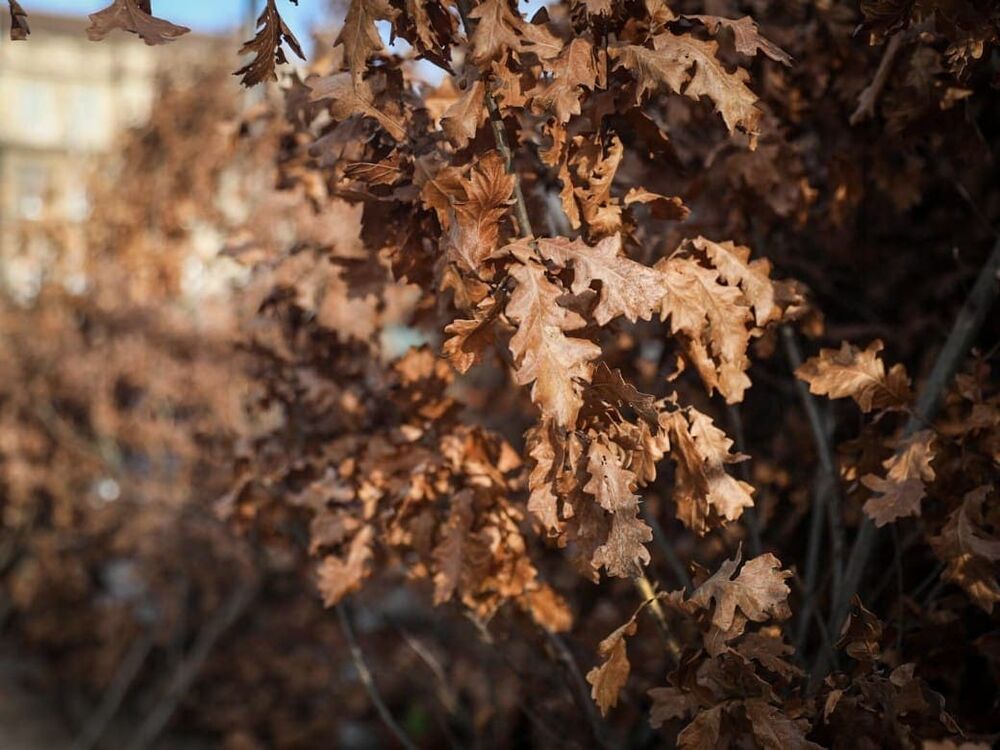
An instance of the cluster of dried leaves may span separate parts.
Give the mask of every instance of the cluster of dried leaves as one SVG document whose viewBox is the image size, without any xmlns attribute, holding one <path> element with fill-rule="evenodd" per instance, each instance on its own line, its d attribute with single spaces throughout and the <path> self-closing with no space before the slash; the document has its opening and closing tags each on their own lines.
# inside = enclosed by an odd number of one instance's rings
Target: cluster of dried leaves
<svg viewBox="0 0 1000 750">
<path fill-rule="evenodd" d="M 423 645 L 413 649 L 443 681 L 434 702 L 444 736 L 496 737 L 496 744 L 551 741 L 553 729 L 579 745 L 673 741 L 680 747 L 960 747 L 993 741 L 998 666 L 1000 401 L 991 352 L 953 351 L 947 377 L 910 378 L 903 364 L 885 365 L 881 336 L 914 373 L 928 371 L 996 225 L 1000 196 L 989 178 L 997 119 L 996 10 L 979 2 L 823 4 L 577 0 L 551 4 L 528 19 L 508 0 L 352 1 L 335 44 L 280 89 L 206 146 L 207 124 L 178 139 L 170 158 L 197 149 L 201 166 L 155 202 L 213 224 L 228 237 L 225 253 L 253 269 L 241 301 L 237 338 L 249 383 L 249 419 L 231 448 L 236 475 L 215 509 L 250 542 L 264 572 L 292 586 L 316 583 L 323 603 L 347 618 L 346 601 L 371 602 L 370 588 L 405 592 L 407 605 L 456 633 L 452 611 L 468 617 L 470 644 L 442 641 L 447 667 Z M 274 78 L 286 46 L 301 53 L 274 0 L 268 0 L 240 75 L 247 86 Z M 300 738 L 237 711 L 213 725 L 232 742 L 304 747 L 343 729 L 320 722 Z M 95 39 L 117 26 L 158 44 L 179 32 L 141 3 L 125 0 L 92 17 Z M 207 209 L 229 163 L 246 164 L 248 215 L 236 221 Z M 799 363 L 800 337 L 870 340 L 865 349 L 846 342 Z M 391 714 L 410 705 L 391 680 L 389 709 L 369 683 L 388 731 L 404 737 Z M 309 609 L 301 642 L 328 642 L 323 618 Z M 260 682 L 238 658 L 225 686 Z M 412 621 L 389 639 L 386 664 L 412 636 Z M 384 50 L 379 23 L 410 46 L 405 54 Z M 423 82 L 416 60 L 447 73 L 438 86 Z M 886 566 L 867 565 L 858 585 L 851 566 L 872 556 Z M 259 620 L 274 625 L 273 598 L 259 604 Z M 800 389 L 774 351 L 781 346 L 792 361 Z M 854 402 L 830 412 L 814 395 Z M 483 642 L 504 652 L 505 665 L 484 655 Z M 141 238 L 147 221 L 124 219 Z M 476 694 L 476 678 L 501 689 Z M 870 530 L 892 527 L 891 545 Z M 598 662 L 583 679 L 576 661 Z M 425 728 L 420 743 L 441 741 Z M 280 652 L 267 667 L 281 673 Z"/>
</svg>

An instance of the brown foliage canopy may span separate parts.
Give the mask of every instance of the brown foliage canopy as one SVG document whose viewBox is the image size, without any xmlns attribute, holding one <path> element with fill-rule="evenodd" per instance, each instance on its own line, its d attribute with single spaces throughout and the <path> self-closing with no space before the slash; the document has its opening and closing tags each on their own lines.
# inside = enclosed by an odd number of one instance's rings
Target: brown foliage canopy
<svg viewBox="0 0 1000 750">
<path fill-rule="evenodd" d="M 350 0 L 339 36 L 306 72 L 288 72 L 258 107 L 198 118 L 196 101 L 173 103 L 191 128 L 151 170 L 176 176 L 155 212 L 182 205 L 227 237 L 224 253 L 250 268 L 225 345 L 238 348 L 244 412 L 225 406 L 235 391 L 212 367 L 188 383 L 189 368 L 170 368 L 180 344 L 166 347 L 163 364 L 134 376 L 144 404 L 164 385 L 184 414 L 170 445 L 188 474 L 178 486 L 204 512 L 199 440 L 222 446 L 234 476 L 220 476 L 215 510 L 240 537 L 209 524 L 265 589 L 255 624 L 275 633 L 276 586 L 311 588 L 343 617 L 349 600 L 380 612 L 394 650 L 430 621 L 467 640 L 412 648 L 442 680 L 432 701 L 442 726 L 418 737 L 428 747 L 457 732 L 505 745 L 551 743 L 553 730 L 579 745 L 656 742 L 635 730 L 637 715 L 679 747 L 955 747 L 994 740 L 998 728 L 969 690 L 996 691 L 1000 542 L 1000 395 L 995 376 L 995 326 L 982 329 L 977 352 L 958 351 L 945 379 L 925 375 L 990 241 L 1000 205 L 988 146 L 997 133 L 996 9 L 981 2 L 745 3 L 648 0 L 566 0 L 526 17 L 509 0 Z M 53 497 L 79 514 L 72 489 L 44 485 L 80 475 L 59 432 L 141 435 L 135 454 L 158 456 L 157 416 L 118 399 L 118 360 L 105 355 L 94 377 L 113 378 L 65 429 L 36 404 L 83 400 L 67 369 L 12 372 L 9 381 L 38 387 L 5 391 L 4 512 L 23 522 Z M 320 719 L 304 740 L 245 711 L 219 717 L 191 710 L 234 746 L 310 747 L 339 735 Z M 247 86 L 278 78 L 285 46 L 302 55 L 274 0 L 268 0 L 239 75 Z M 92 17 L 92 39 L 120 27 L 155 45 L 184 33 L 137 0 L 120 0 Z M 126 228 L 103 244 L 121 264 L 158 246 L 144 216 L 110 213 L 98 223 Z M 851 583 L 852 545 L 871 525 L 894 530 L 859 587 Z M 213 208 L 215 191 L 235 162 L 248 215 L 236 222 Z M 28 625 L 39 611 L 36 581 L 19 567 L 5 584 Z M 302 634 L 281 635 L 295 644 L 329 644 L 327 619 L 301 602 Z M 59 318 L 60 351 L 86 362 L 90 329 Z M 226 653 L 229 690 L 255 684 L 246 657 Z M 115 261 L 94 270 L 112 294 L 127 287 Z M 400 592 L 417 616 L 395 621 L 384 592 Z M 392 709 L 410 707 L 404 676 L 390 686 Z M 267 653 L 270 687 L 295 668 Z M 404 54 L 385 50 L 379 23 L 410 45 Z M 437 87 L 422 81 L 415 60 L 448 74 Z M 26 13 L 12 1 L 13 35 L 27 36 Z M 145 540 L 125 518 L 113 528 L 136 546 Z M 294 679 L 293 696 L 337 693 Z M 155 151 L 141 138 L 130 143 L 138 166 Z M 149 471 L 141 496 L 155 497 L 165 481 Z M 370 684 L 388 732 L 403 733 Z M 818 354 L 801 362 L 801 337 L 818 339 Z M 944 399 L 939 413 L 922 406 L 929 388 Z M 783 346 L 795 373 L 773 354 Z M 582 678 L 578 656 L 596 665 Z"/>
</svg>

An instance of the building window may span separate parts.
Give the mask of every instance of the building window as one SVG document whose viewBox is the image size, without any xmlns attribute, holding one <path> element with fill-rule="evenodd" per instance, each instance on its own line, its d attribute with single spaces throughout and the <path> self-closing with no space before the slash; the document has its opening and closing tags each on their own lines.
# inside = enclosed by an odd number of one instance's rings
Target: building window
<svg viewBox="0 0 1000 750">
<path fill-rule="evenodd" d="M 55 95 L 51 85 L 40 81 L 24 81 L 17 87 L 17 120 L 18 128 L 25 139 L 37 143 L 46 143 L 56 141 L 60 138 L 61 124 Z"/>
<path fill-rule="evenodd" d="M 41 164 L 25 164 L 19 168 L 15 185 L 15 199 L 17 203 L 19 218 L 27 220 L 37 220 L 41 218 L 43 213 L 48 186 L 48 177 L 47 172 Z"/>
</svg>

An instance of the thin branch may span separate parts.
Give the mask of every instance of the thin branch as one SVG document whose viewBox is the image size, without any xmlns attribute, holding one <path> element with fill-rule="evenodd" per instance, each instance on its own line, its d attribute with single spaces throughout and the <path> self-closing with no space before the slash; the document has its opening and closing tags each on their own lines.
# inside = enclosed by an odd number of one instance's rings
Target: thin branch
<svg viewBox="0 0 1000 750">
<path fill-rule="evenodd" d="M 489 88 L 487 81 L 484 97 L 497 149 L 503 158 L 508 172 L 514 179 L 515 210 L 521 235 L 527 237 L 534 236 L 519 176 L 514 169 L 513 152 L 508 142 L 501 112 L 495 98 Z M 476 25 L 469 17 L 470 8 L 469 0 L 458 0 L 457 8 L 465 30 L 467 38 L 471 38 Z"/>
<path fill-rule="evenodd" d="M 595 740 L 605 750 L 611 750 L 612 746 L 607 739 L 605 726 L 590 697 L 584 680 L 567 645 L 559 636 L 539 626 L 538 630 L 543 634 L 559 664 L 564 668 L 559 669 L 562 683 L 570 694 L 571 699 L 586 716 Z M 525 674 L 513 661 L 504 649 L 498 647 L 486 624 L 482 620 L 471 613 L 467 613 L 468 618 L 476 628 L 483 642 L 489 646 L 488 654 L 493 658 L 499 658 L 522 683 L 532 678 Z M 545 720 L 529 707 L 523 698 L 518 696 L 517 701 L 520 708 L 536 728 L 551 739 L 557 739 L 553 730 Z"/>
<path fill-rule="evenodd" d="M 897 527 L 894 523 L 891 527 L 894 554 L 893 567 L 895 571 L 897 587 L 897 623 L 896 646 L 898 658 L 902 661 L 903 636 L 904 624 L 904 583 L 902 563 L 902 547 Z"/>
<path fill-rule="evenodd" d="M 632 580 L 652 612 L 666 644 L 667 649 L 676 666 L 680 661 L 681 653 L 680 646 L 670 629 L 667 619 L 658 595 L 657 588 L 646 575 L 641 573 Z"/>
<path fill-rule="evenodd" d="M 824 478 L 821 474 L 815 480 L 817 487 L 815 491 L 812 510 L 809 521 L 808 540 L 806 549 L 805 570 L 805 577 L 800 587 L 803 598 L 798 616 L 799 620 L 795 643 L 796 651 L 801 653 L 807 641 L 813 613 L 817 611 L 816 602 L 816 590 L 824 515 L 819 506 L 825 501 Z"/>
<path fill-rule="evenodd" d="M 131 740 L 124 746 L 129 750 L 138 750 L 149 747 L 163 731 L 183 698 L 200 673 L 209 655 L 219 639 L 237 620 L 252 600 L 256 589 L 256 581 L 244 579 L 234 589 L 222 608 L 205 623 L 190 651 L 176 668 L 161 699 L 143 721 Z"/>
<path fill-rule="evenodd" d="M 578 705 L 583 711 L 590 725 L 591 731 L 595 739 L 601 747 L 609 750 L 614 746 L 607 734 L 606 725 L 598 712 L 595 704 L 590 695 L 587 684 L 567 644 L 559 635 L 541 628 L 559 660 L 563 665 L 570 682 L 575 689 L 574 696 Z"/>
<path fill-rule="evenodd" d="M 982 268 L 957 317 L 950 333 L 919 395 L 916 406 L 902 431 L 902 439 L 910 436 L 934 419 L 945 391 L 983 324 L 1000 291 L 1000 240 L 998 240 Z M 849 557 L 839 598 L 834 605 L 829 627 L 832 632 L 838 632 L 846 616 L 851 598 L 858 590 L 865 570 L 876 545 L 878 530 L 866 515 L 862 521 Z M 826 670 L 825 660 L 821 658 L 814 667 L 814 678 L 822 677 Z"/>
<path fill-rule="evenodd" d="M 837 663 L 837 657 L 834 642 L 818 608 L 813 608 L 810 615 L 815 621 L 821 637 L 821 644 L 826 652 L 829 659 L 835 664 Z M 793 580 L 804 595 L 804 584 L 800 576 L 793 569 Z M 801 659 L 801 652 L 800 647 L 796 645 L 795 652 Z"/>
<path fill-rule="evenodd" d="M 113 677 L 106 689 L 98 706 L 72 744 L 71 750 L 89 750 L 95 746 L 107 728 L 110 722 L 117 712 L 152 648 L 154 638 L 146 631 L 135 639 L 119 664 Z"/>
<path fill-rule="evenodd" d="M 743 518 L 749 533 L 749 546 L 752 558 L 762 555 L 763 549 L 761 538 L 759 518 L 754 505 L 744 511 Z M 742 417 L 739 406 L 735 404 L 727 404 L 727 411 L 734 436 L 737 453 L 746 454 L 746 443 Z M 748 461 L 742 461 L 739 465 L 739 470 L 742 480 L 749 484 L 751 479 Z"/>
<path fill-rule="evenodd" d="M 809 391 L 805 382 L 794 377 L 796 390 L 809 422 L 821 468 L 817 483 L 812 507 L 803 588 L 804 600 L 796 643 L 799 650 L 804 646 L 815 605 L 816 586 L 819 568 L 821 540 L 824 518 L 828 523 L 831 545 L 831 565 L 833 581 L 831 599 L 836 601 L 842 584 L 843 566 L 843 533 L 840 508 L 841 504 L 837 464 L 828 429 L 821 414 L 818 401 Z M 803 358 L 793 328 L 783 325 L 780 332 L 787 359 L 793 373 L 803 364 Z"/>
<path fill-rule="evenodd" d="M 890 40 L 884 51 L 872 82 L 859 94 L 857 107 L 849 119 L 850 125 L 856 125 L 865 119 L 874 116 L 876 104 L 887 82 L 893 65 L 901 47 L 903 34 L 897 32 Z"/>
<path fill-rule="evenodd" d="M 668 566 L 677 580 L 678 584 L 682 586 L 689 595 L 694 589 L 693 583 L 687 570 L 668 539 L 661 524 L 653 515 L 642 510 L 642 516 L 645 521 L 652 529 L 654 540 L 663 554 Z"/>
<path fill-rule="evenodd" d="M 383 700 L 368 666 L 361 648 L 356 638 L 349 614 L 344 603 L 340 603 L 334 607 L 338 618 L 341 630 L 347 642 L 351 657 L 359 677 L 382 721 L 399 743 L 407 750 L 416 750 L 416 746 L 397 723 Z"/>
</svg>

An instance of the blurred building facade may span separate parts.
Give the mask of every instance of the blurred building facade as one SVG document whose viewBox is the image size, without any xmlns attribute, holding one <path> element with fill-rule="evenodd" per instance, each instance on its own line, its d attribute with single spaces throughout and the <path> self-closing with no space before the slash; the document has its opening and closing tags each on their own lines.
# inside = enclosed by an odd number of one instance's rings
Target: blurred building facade
<svg viewBox="0 0 1000 750">
<path fill-rule="evenodd" d="M 166 46 L 148 47 L 136 36 L 117 31 L 101 42 L 90 42 L 86 33 L 88 18 L 31 13 L 31 35 L 27 41 L 10 41 L 7 14 L 0 14 L 0 268 L 0 283 L 17 296 L 30 296 L 51 251 L 46 237 L 59 231 L 61 252 L 84 252 L 72 239 L 90 212 L 87 185 L 96 159 L 111 150 L 120 131 L 143 122 L 153 106 L 159 76 L 168 69 L 172 76 L 194 74 L 200 66 L 218 58 L 221 49 L 231 53 L 232 39 L 189 34 Z"/>
</svg>

